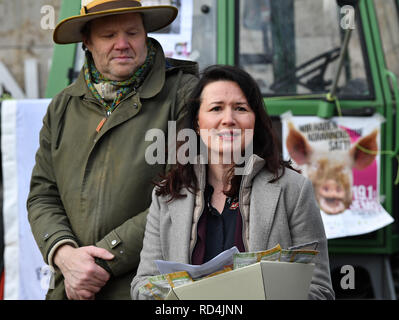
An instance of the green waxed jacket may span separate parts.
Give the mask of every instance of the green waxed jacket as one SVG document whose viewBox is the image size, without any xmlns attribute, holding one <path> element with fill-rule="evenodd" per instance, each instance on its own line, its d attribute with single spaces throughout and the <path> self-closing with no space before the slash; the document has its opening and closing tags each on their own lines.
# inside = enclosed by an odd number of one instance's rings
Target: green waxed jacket
<svg viewBox="0 0 399 320">
<path fill-rule="evenodd" d="M 53 99 L 43 120 L 43 125 L 40 135 L 40 147 L 36 155 L 36 162 L 32 175 L 30 191 L 27 203 L 29 221 L 36 241 L 46 263 L 52 263 L 49 259 L 50 252 L 62 241 L 71 241 L 80 246 L 94 245 L 105 248 L 116 257 L 103 266 L 113 274 L 108 282 L 96 296 L 97 299 L 130 299 L 130 283 L 134 276 L 139 262 L 146 221 L 147 209 L 151 204 L 152 181 L 166 170 L 166 164 L 148 164 L 145 159 L 146 148 L 155 141 L 145 141 L 146 132 L 150 129 L 161 129 L 167 138 L 169 121 L 181 119 L 185 112 L 184 105 L 197 81 L 198 67 L 196 63 L 165 58 L 161 46 L 156 42 L 157 53 L 153 67 L 141 87 L 124 98 L 117 108 L 109 117 L 99 132 L 95 131 L 105 115 L 105 110 L 88 89 L 82 71 L 76 82 L 65 89 Z M 55 277 L 55 288 L 48 291 L 47 299 L 66 299 L 62 275 L 58 270 Z"/>
</svg>

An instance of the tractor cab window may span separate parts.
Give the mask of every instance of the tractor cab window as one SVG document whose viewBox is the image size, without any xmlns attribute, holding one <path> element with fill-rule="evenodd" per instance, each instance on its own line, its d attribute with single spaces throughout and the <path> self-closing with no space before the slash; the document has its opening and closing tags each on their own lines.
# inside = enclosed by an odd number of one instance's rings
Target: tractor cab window
<svg viewBox="0 0 399 320">
<path fill-rule="evenodd" d="M 337 95 L 342 98 L 368 98 L 372 97 L 372 91 L 364 45 L 359 12 L 351 7 L 339 7 L 336 0 L 283 0 L 279 1 L 263 0 L 240 0 L 239 5 L 239 49 L 238 64 L 252 75 L 258 82 L 265 96 L 281 95 L 316 94 L 329 93 L 338 68 L 340 51 L 344 41 L 345 33 L 347 28 L 353 29 L 338 84 Z"/>
<path fill-rule="evenodd" d="M 398 1 L 394 0 L 390 0 L 382 1 L 374 0 L 374 4 L 376 12 L 379 25 L 381 39 L 385 56 L 385 60 L 387 68 L 391 71 L 399 78 L 399 37 L 398 33 L 399 27 L 399 5 Z"/>
</svg>

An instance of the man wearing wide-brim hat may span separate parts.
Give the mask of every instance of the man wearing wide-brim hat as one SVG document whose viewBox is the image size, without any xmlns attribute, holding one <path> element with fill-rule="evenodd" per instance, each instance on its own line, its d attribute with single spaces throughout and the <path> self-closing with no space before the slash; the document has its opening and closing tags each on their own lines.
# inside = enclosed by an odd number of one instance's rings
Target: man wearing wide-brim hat
<svg viewBox="0 0 399 320">
<path fill-rule="evenodd" d="M 54 30 L 54 42 L 61 44 L 83 42 L 86 53 L 85 63 L 77 80 L 53 99 L 44 118 L 40 138 L 40 147 L 37 153 L 27 205 L 30 224 L 36 241 L 46 262 L 56 270 L 54 282 L 47 295 L 47 299 L 130 299 L 130 284 L 138 266 L 144 233 L 147 209 L 151 205 L 152 181 L 165 173 L 166 166 L 163 162 L 151 164 L 146 161 L 146 151 L 153 142 L 153 137 L 146 138 L 146 134 L 151 128 L 168 135 L 168 121 L 177 121 L 177 128 L 183 117 L 186 99 L 197 81 L 198 67 L 196 63 L 165 58 L 162 48 L 156 40 L 147 37 L 147 32 L 155 31 L 169 25 L 176 18 L 177 10 L 174 6 L 142 6 L 139 0 L 82 0 L 81 14 L 61 21 Z"/>
</svg>

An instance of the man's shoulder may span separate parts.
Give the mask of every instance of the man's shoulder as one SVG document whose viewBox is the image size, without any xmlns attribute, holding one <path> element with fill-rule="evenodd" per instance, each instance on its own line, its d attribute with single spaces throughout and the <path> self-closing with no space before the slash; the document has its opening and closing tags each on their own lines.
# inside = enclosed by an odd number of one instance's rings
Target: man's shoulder
<svg viewBox="0 0 399 320">
<path fill-rule="evenodd" d="M 65 101 L 69 101 L 71 97 L 76 96 L 81 96 L 85 94 L 85 88 L 86 84 L 85 84 L 82 72 L 82 70 L 77 79 L 62 90 L 52 98 L 52 104 L 58 105 L 62 105 L 64 100 Z"/>
<path fill-rule="evenodd" d="M 50 113 L 52 113 L 56 114 L 60 112 L 62 113 L 65 108 L 71 99 L 72 97 L 76 96 L 75 90 L 76 86 L 75 82 L 65 88 L 53 97 L 50 104 L 48 109 Z"/>
<path fill-rule="evenodd" d="M 84 71 L 83 67 L 82 67 L 77 78 L 61 92 L 67 95 L 74 96 L 81 96 L 85 94 L 87 90 L 86 79 L 85 81 Z"/>
<path fill-rule="evenodd" d="M 188 60 L 183 60 L 171 58 L 167 58 L 165 59 L 166 65 L 166 72 L 172 72 L 177 70 L 181 70 L 183 73 L 188 74 L 194 75 L 196 77 L 200 76 L 199 75 L 199 66 L 197 62 Z"/>
<path fill-rule="evenodd" d="M 70 88 L 73 85 L 71 84 L 53 97 L 51 101 L 51 105 L 54 105 L 55 108 L 58 105 L 62 104 L 63 101 L 69 100 L 71 96 L 69 92 Z"/>
</svg>

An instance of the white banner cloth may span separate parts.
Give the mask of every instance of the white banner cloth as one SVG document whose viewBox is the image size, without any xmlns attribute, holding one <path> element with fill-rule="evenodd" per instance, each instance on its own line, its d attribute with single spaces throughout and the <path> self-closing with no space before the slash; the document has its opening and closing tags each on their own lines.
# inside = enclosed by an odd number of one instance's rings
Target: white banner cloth
<svg viewBox="0 0 399 320">
<path fill-rule="evenodd" d="M 42 126 L 42 121 L 50 101 L 46 99 L 38 100 L 11 100 L 3 101 L 1 111 L 1 138 L 3 173 L 4 203 L 3 215 L 4 225 L 5 250 L 4 254 L 5 276 L 4 300 L 43 300 L 47 291 L 45 270 L 47 269 L 36 243 L 33 237 L 27 217 L 26 201 L 28 196 L 32 170 L 35 162 L 35 155 L 39 146 L 39 133 Z"/>
</svg>

